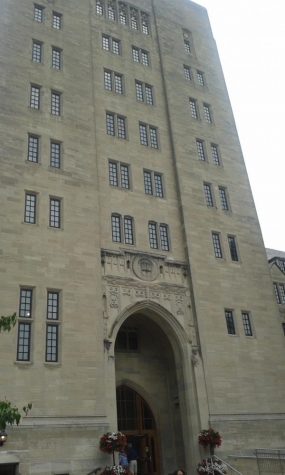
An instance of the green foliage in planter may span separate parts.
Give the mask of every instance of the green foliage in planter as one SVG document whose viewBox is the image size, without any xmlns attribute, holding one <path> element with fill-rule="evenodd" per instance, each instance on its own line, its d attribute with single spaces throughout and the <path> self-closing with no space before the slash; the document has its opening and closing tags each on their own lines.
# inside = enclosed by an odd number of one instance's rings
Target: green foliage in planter
<svg viewBox="0 0 285 475">
<path fill-rule="evenodd" d="M 5 331 L 9 332 L 15 325 L 17 320 L 16 313 L 12 314 L 14 315 L 6 316 L 1 316 L 0 319 L 0 334 L 2 330 L 4 333 Z"/>
<path fill-rule="evenodd" d="M 19 410 L 16 406 L 13 406 L 11 402 L 5 399 L 6 400 L 0 400 L 0 430 L 5 430 L 7 425 L 15 425 L 13 424 L 19 425 L 22 416 Z M 22 409 L 25 415 L 27 416 L 29 412 L 32 408 L 32 404 L 28 403 L 26 407 L 25 405 Z"/>
</svg>

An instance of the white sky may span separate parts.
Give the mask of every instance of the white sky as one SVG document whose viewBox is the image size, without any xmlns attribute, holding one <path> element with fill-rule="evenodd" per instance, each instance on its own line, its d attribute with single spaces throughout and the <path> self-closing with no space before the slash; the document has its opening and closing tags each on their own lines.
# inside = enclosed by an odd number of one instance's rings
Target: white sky
<svg viewBox="0 0 285 475">
<path fill-rule="evenodd" d="M 195 0 L 201 5 L 207 8 L 218 49 L 231 101 L 241 144 L 266 247 L 285 251 L 284 189 L 285 171 L 285 5 L 285 0 Z"/>
</svg>

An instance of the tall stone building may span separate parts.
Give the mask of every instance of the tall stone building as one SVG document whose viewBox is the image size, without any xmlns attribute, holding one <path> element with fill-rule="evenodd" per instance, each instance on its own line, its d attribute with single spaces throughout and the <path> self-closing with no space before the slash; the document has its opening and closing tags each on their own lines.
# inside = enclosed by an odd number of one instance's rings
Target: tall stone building
<svg viewBox="0 0 285 475">
<path fill-rule="evenodd" d="M 168 473 L 179 465 L 192 470 L 205 452 L 198 447 L 197 433 L 210 425 L 222 433 L 224 441 L 219 453 L 225 457 L 259 447 L 279 447 L 284 445 L 285 418 L 284 409 L 284 340 L 263 241 L 220 63 L 205 8 L 186 0 L 140 0 L 126 1 L 108 0 L 0 0 L 0 66 L 1 215 L 0 226 L 1 315 L 17 311 L 18 321 L 12 333 L 0 335 L 1 395 L 19 406 L 32 401 L 32 412 L 17 429 L 9 430 L 7 443 L 0 449 L 0 473 L 83 475 L 110 460 L 97 449 L 100 436 L 108 430 L 122 429 L 136 446 L 140 456 L 140 475 Z"/>
</svg>

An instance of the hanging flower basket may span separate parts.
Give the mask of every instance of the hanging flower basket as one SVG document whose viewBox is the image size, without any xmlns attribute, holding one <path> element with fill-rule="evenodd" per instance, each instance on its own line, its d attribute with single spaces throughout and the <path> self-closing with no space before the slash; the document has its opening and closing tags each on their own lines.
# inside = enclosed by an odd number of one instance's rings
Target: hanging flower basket
<svg viewBox="0 0 285 475">
<path fill-rule="evenodd" d="M 203 430 L 199 433 L 198 440 L 199 444 L 206 448 L 209 447 L 210 449 L 210 453 L 213 454 L 214 452 L 214 448 L 217 447 L 221 446 L 222 442 L 222 438 L 218 431 L 213 430 L 215 429 L 210 428 L 209 429 Z"/>
<path fill-rule="evenodd" d="M 127 443 L 127 440 L 126 435 L 120 432 L 109 432 L 100 437 L 100 448 L 103 452 L 111 454 L 116 451 L 118 451 L 117 452 L 122 450 L 126 447 Z"/>
</svg>

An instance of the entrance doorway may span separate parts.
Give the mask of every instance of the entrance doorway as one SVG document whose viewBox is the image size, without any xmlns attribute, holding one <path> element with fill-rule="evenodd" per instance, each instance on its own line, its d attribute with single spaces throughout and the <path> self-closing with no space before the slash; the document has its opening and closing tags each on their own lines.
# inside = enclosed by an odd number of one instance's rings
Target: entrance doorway
<svg viewBox="0 0 285 475">
<path fill-rule="evenodd" d="M 117 407 L 118 429 L 126 434 L 128 442 L 135 448 L 138 454 L 138 475 L 160 475 L 160 466 L 157 431 L 153 414 L 149 406 L 143 398 L 134 390 L 126 386 L 121 386 L 117 388 Z"/>
<path fill-rule="evenodd" d="M 18 464 L 0 464 L 0 474 L 3 475 L 15 475 L 18 473 L 17 468 L 18 468 Z"/>
</svg>

